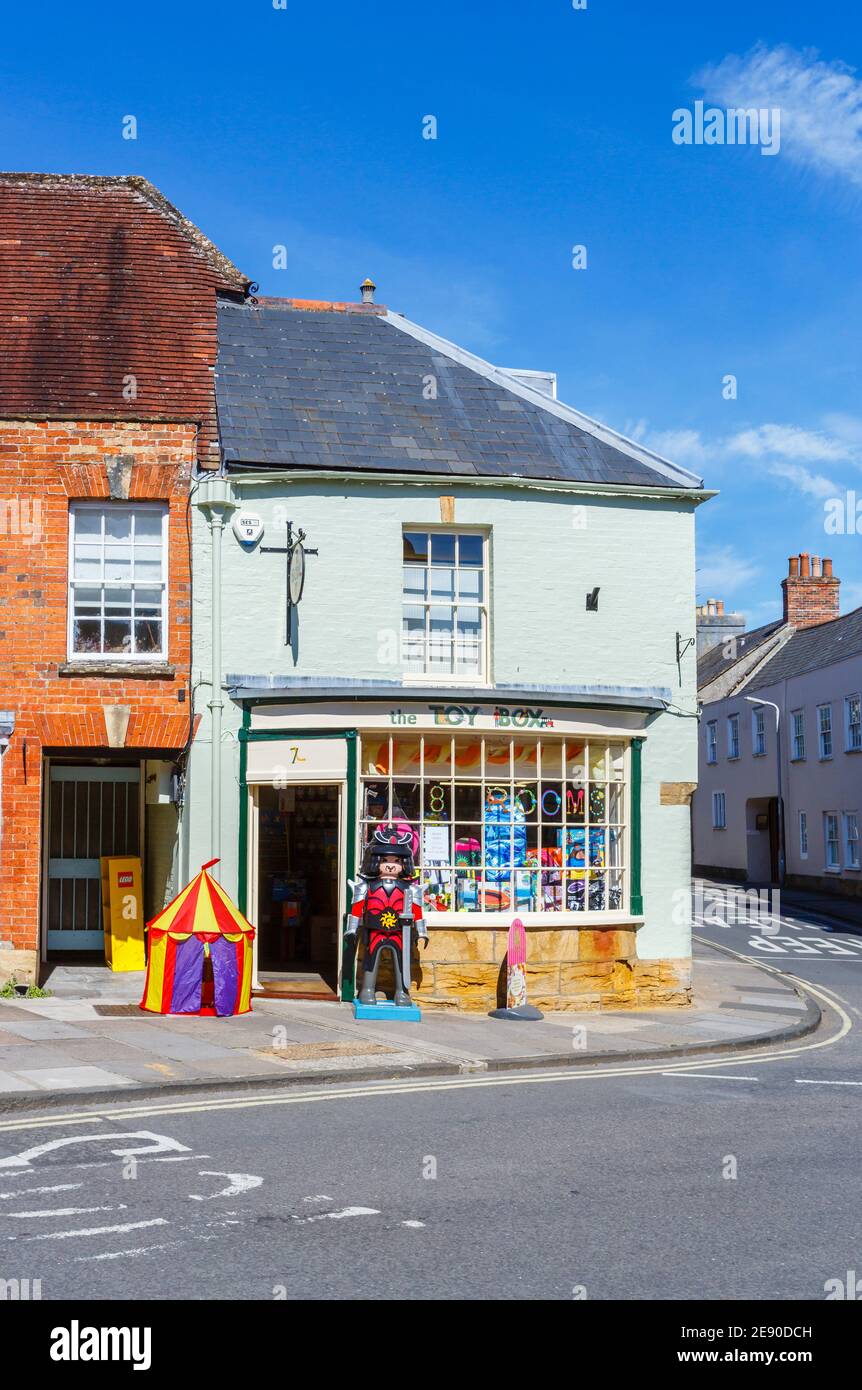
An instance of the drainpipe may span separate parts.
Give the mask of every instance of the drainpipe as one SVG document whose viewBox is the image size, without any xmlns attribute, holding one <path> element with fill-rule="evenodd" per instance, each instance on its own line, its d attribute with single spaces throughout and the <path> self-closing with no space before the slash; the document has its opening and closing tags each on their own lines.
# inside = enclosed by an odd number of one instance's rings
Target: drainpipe
<svg viewBox="0 0 862 1390">
<path fill-rule="evenodd" d="M 221 857 L 221 752 L 223 697 L 221 642 L 222 626 L 221 560 L 222 538 L 226 520 L 238 504 L 232 499 L 230 481 L 220 475 L 206 478 L 201 484 L 198 505 L 207 516 L 209 522 L 212 566 L 211 585 L 211 697 L 208 704 L 211 716 L 211 822 L 210 858 Z M 217 868 L 213 876 L 218 877 Z"/>
</svg>

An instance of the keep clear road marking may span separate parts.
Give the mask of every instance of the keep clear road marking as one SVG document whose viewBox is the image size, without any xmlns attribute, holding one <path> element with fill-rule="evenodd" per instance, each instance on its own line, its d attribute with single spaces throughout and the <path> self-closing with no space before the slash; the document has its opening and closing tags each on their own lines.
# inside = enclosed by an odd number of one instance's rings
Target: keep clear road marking
<svg viewBox="0 0 862 1390">
<path fill-rule="evenodd" d="M 8 1239 L 21 1239 L 26 1241 L 45 1240 L 57 1240 L 77 1238 L 84 1238 L 108 1234 L 124 1234 L 133 1230 L 169 1224 L 166 1218 L 157 1218 L 144 1221 L 82 1229 L 78 1230 L 43 1233 L 21 1237 L 9 1237 Z"/>
<path fill-rule="evenodd" d="M 0 1159 L 0 1169 L 29 1169 L 32 1165 L 32 1161 L 51 1151 L 67 1146 L 90 1142 L 108 1142 L 120 1139 L 142 1139 L 152 1141 L 147 1147 L 126 1147 L 111 1150 L 115 1157 L 127 1157 L 132 1155 L 158 1153 L 171 1150 L 185 1153 L 189 1151 L 188 1146 L 166 1136 L 158 1135 L 148 1131 L 140 1131 L 128 1133 L 77 1135 L 45 1142 L 20 1153 Z"/>
<path fill-rule="evenodd" d="M 205 1170 L 200 1170 L 198 1176 L 219 1176 L 229 1179 L 229 1185 L 212 1194 L 205 1196 L 190 1193 L 190 1200 L 202 1201 L 214 1199 L 220 1197 L 230 1197 L 241 1194 L 262 1186 L 263 1178 L 259 1176 L 242 1173 L 235 1173 Z"/>
<path fill-rule="evenodd" d="M 0 1133 L 81 1123 L 98 1124 L 151 1116 L 185 1115 L 270 1106 L 298 1105 L 334 1101 L 504 1086 L 571 1084 L 618 1077 L 659 1075 L 668 1070 L 668 1058 L 656 1062 L 631 1065 L 579 1067 L 564 1071 L 475 1076 L 406 1082 L 384 1082 L 350 1088 L 331 1085 L 317 1090 L 232 1097 L 166 1102 L 160 1101 L 61 1114 L 51 1118 L 30 1118 L 0 1122 Z M 722 1058 L 721 1064 L 727 1067 L 780 1061 L 831 1046 L 842 1040 L 852 1029 L 852 1020 L 831 991 L 822 986 L 796 980 L 794 984 L 832 1009 L 840 1020 L 840 1027 L 828 1037 L 816 1041 L 802 1042 L 771 1051 L 763 1050 L 745 1052 L 736 1058 Z M 676 1073 L 697 1071 L 716 1063 L 714 1057 L 671 1064 Z M 783 979 L 782 972 L 761 962 L 755 962 L 763 971 Z M 753 964 L 749 958 L 723 947 L 726 953 Z M 109 1138 L 117 1136 L 92 1135 L 87 1138 Z"/>
</svg>

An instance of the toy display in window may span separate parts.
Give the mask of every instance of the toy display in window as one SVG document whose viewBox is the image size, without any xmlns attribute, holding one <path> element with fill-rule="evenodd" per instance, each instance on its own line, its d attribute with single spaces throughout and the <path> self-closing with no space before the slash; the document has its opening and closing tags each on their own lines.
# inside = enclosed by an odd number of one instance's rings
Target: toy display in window
<svg viewBox="0 0 862 1390">
<path fill-rule="evenodd" d="M 409 992 L 411 947 L 414 929 L 420 943 L 426 948 L 428 939 L 422 913 L 421 894 L 414 881 L 416 877 L 413 849 L 413 832 L 405 825 L 384 824 L 376 828 L 365 850 L 347 928 L 347 935 L 354 938 L 361 931 L 365 940 L 359 1003 L 376 1005 L 376 983 L 382 953 L 389 951 L 395 977 L 394 1005 L 410 1006 L 412 1002 Z"/>
</svg>

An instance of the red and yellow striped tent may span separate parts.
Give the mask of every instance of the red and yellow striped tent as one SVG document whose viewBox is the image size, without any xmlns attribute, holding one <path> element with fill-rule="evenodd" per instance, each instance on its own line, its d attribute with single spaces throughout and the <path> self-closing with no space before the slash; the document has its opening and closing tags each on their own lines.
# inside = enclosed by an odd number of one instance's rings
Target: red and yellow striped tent
<svg viewBox="0 0 862 1390">
<path fill-rule="evenodd" d="M 142 1009 L 160 1014 L 235 1015 L 251 1011 L 252 947 L 254 930 L 223 889 L 207 872 L 218 860 L 206 863 L 198 874 L 165 909 L 149 923 L 149 955 Z M 211 962 L 211 976 L 206 963 Z"/>
</svg>

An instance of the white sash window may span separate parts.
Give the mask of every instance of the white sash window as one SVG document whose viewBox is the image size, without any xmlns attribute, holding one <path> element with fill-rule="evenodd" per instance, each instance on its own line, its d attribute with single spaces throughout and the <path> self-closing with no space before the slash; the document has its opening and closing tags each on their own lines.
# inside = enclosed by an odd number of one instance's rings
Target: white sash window
<svg viewBox="0 0 862 1390">
<path fill-rule="evenodd" d="M 68 652 L 70 660 L 159 660 L 167 657 L 167 592 L 168 506 L 161 504 L 107 504 L 75 503 L 70 506 L 69 547 L 69 617 Z"/>
</svg>

